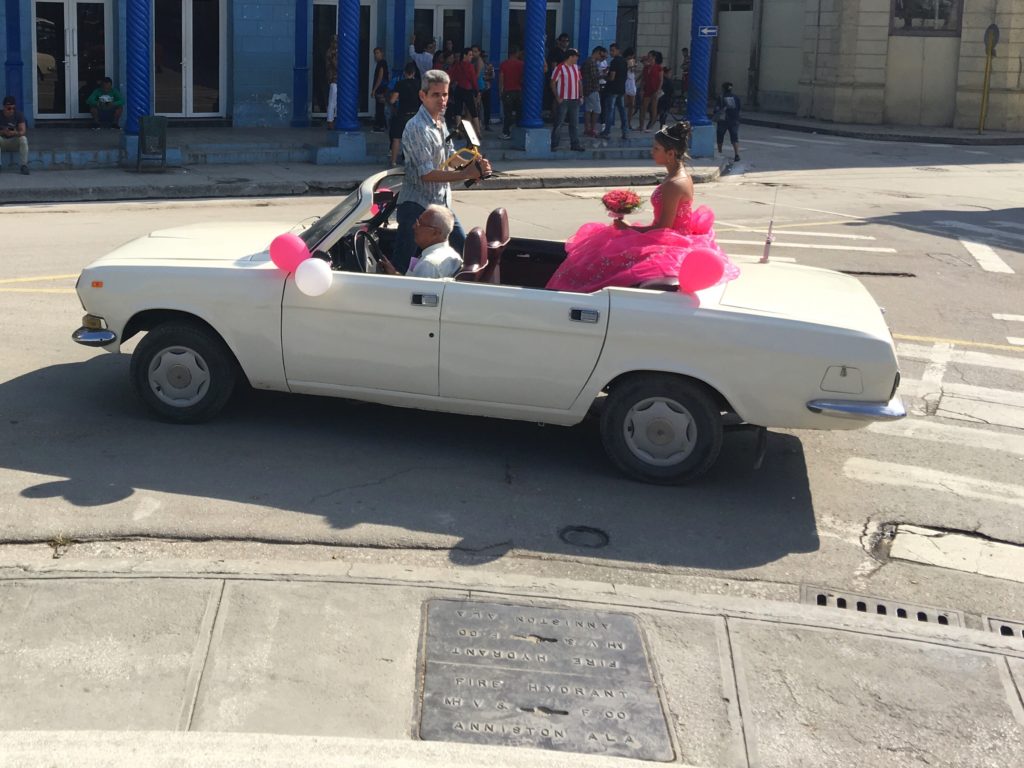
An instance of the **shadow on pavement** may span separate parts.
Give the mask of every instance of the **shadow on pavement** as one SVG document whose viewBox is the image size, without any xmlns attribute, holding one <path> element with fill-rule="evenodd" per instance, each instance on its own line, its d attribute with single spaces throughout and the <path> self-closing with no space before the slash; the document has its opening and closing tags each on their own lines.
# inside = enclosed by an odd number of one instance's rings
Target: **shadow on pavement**
<svg viewBox="0 0 1024 768">
<path fill-rule="evenodd" d="M 152 420 L 131 391 L 127 376 L 128 356 L 101 355 L 86 362 L 45 367 L 0 385 L 0 467 L 57 478 L 21 489 L 24 499 L 63 499 L 84 530 L 65 529 L 68 536 L 182 536 L 181 522 L 188 523 L 187 538 L 250 538 L 260 540 L 323 541 L 365 546 L 449 549 L 452 562 L 478 563 L 499 558 L 511 550 L 729 571 L 763 565 L 791 553 L 816 551 L 819 543 L 801 442 L 788 434 L 771 434 L 765 468 L 752 470 L 753 434 L 728 433 L 719 463 L 704 479 L 686 488 L 662 488 L 625 480 L 606 461 L 594 419 L 572 428 L 421 412 L 333 399 L 255 392 L 242 393 L 218 420 L 204 425 L 171 425 Z M 138 490 L 180 495 L 163 502 L 163 513 L 138 520 L 93 509 L 131 498 Z M 595 550 L 563 542 L 558 534 L 565 526 L 590 526 L 606 532 L 611 543 Z M 292 513 L 321 517 L 336 531 L 326 533 L 316 520 L 296 518 Z M 222 509 L 207 499 L 244 505 Z"/>
</svg>

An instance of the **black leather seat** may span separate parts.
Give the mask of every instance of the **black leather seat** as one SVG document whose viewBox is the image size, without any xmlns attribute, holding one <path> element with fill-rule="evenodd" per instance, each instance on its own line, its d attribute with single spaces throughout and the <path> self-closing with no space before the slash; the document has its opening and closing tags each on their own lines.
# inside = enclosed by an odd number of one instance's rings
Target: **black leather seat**
<svg viewBox="0 0 1024 768">
<path fill-rule="evenodd" d="M 486 224 L 487 256 L 488 263 L 479 281 L 495 284 L 500 284 L 500 264 L 502 256 L 510 240 L 510 233 L 507 212 L 504 208 L 495 208 L 488 217 Z"/>
<path fill-rule="evenodd" d="M 480 282 L 482 275 L 488 264 L 488 250 L 484 232 L 480 227 L 474 227 L 466 236 L 463 252 L 463 267 L 455 277 L 456 281 Z"/>
<path fill-rule="evenodd" d="M 661 277 L 641 282 L 632 287 L 651 290 L 658 290 L 672 292 L 679 292 L 679 281 L 677 277 Z"/>
</svg>

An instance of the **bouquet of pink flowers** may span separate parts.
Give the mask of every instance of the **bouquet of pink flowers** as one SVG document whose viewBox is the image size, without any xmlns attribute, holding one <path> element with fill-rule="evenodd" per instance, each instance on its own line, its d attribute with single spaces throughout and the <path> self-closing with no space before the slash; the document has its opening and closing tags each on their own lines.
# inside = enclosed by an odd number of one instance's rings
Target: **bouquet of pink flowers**
<svg viewBox="0 0 1024 768">
<path fill-rule="evenodd" d="M 619 219 L 628 214 L 632 213 L 637 210 L 642 206 L 642 200 L 638 195 L 630 190 L 622 189 L 616 189 L 610 191 L 603 195 L 602 202 L 611 217 Z"/>
</svg>

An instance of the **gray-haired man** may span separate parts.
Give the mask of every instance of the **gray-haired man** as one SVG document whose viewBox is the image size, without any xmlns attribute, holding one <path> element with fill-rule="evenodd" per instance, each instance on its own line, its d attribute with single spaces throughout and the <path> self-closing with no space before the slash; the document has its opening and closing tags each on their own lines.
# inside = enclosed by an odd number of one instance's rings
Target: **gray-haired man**
<svg viewBox="0 0 1024 768">
<path fill-rule="evenodd" d="M 413 227 L 416 246 L 421 249 L 421 256 L 405 274 L 414 277 L 439 279 L 453 276 L 461 269 L 463 261 L 461 255 L 449 245 L 448 240 L 454 228 L 455 218 L 453 213 L 446 207 L 434 204 L 427 207 L 414 223 Z M 387 258 L 381 258 L 380 263 L 381 271 L 390 274 L 400 274 Z"/>
<path fill-rule="evenodd" d="M 435 204 L 451 209 L 451 182 L 482 178 L 491 172 L 490 163 L 483 159 L 459 170 L 442 170 L 447 159 L 455 150 L 444 120 L 444 115 L 448 100 L 450 77 L 442 70 L 429 70 L 423 77 L 420 94 L 421 108 L 407 123 L 402 136 L 402 148 L 405 158 L 405 175 L 399 195 L 396 216 L 398 226 L 392 258 L 395 268 L 401 273 L 405 273 L 417 249 L 412 225 L 428 206 Z M 461 252 L 465 239 L 464 231 L 456 216 L 450 244 L 456 251 Z"/>
</svg>

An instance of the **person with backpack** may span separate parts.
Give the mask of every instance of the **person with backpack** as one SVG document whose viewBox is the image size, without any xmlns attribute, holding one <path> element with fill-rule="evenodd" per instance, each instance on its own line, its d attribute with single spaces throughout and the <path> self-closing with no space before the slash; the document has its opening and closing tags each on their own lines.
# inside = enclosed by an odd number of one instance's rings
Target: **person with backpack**
<svg viewBox="0 0 1024 768">
<path fill-rule="evenodd" d="M 733 85 L 730 81 L 722 84 L 721 93 L 715 102 L 713 118 L 716 123 L 717 150 L 721 154 L 723 150 L 723 142 L 726 132 L 728 132 L 734 153 L 734 163 L 740 160 L 738 139 L 739 133 L 739 123 L 741 108 L 741 101 L 733 92 Z"/>
</svg>

